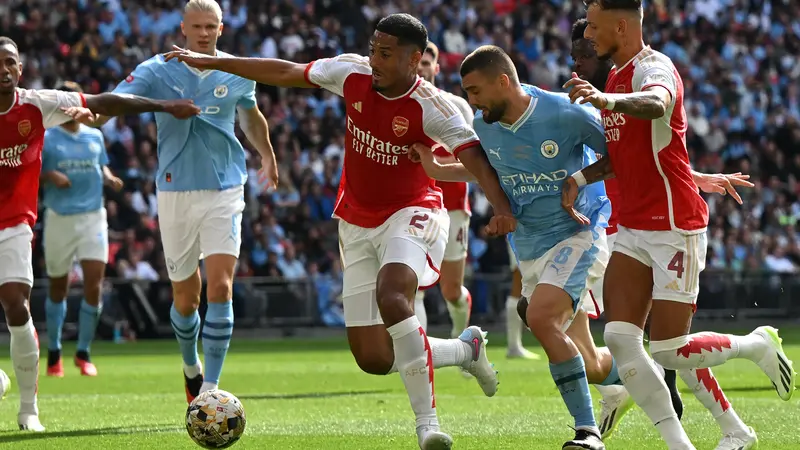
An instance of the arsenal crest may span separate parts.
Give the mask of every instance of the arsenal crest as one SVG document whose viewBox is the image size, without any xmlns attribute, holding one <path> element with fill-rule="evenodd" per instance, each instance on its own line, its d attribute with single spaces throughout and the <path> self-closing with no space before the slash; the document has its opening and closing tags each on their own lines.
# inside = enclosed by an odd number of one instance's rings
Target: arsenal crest
<svg viewBox="0 0 800 450">
<path fill-rule="evenodd" d="M 398 116 L 394 116 L 392 123 L 392 128 L 394 133 L 397 137 L 401 137 L 407 133 L 409 126 L 409 121 L 404 117 Z"/>
<path fill-rule="evenodd" d="M 26 119 L 27 120 L 23 120 L 18 123 L 18 131 L 22 137 L 27 137 L 31 131 L 32 127 L 32 125 L 30 121 Z"/>
<path fill-rule="evenodd" d="M 624 93 L 626 92 L 625 85 L 620 85 L 622 84 L 615 86 L 615 92 L 618 93 Z"/>
</svg>

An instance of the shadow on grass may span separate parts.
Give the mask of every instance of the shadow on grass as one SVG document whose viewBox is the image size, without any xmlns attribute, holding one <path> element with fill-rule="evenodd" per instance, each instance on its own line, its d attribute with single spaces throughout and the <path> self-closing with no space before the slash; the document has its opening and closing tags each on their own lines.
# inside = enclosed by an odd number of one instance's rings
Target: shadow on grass
<svg viewBox="0 0 800 450">
<path fill-rule="evenodd" d="M 155 424 L 151 425 L 146 425 L 123 427 L 112 427 L 80 430 L 44 432 L 39 433 L 24 431 L 12 430 L 0 431 L 0 443 L 8 443 L 57 438 L 110 436 L 111 435 L 117 435 L 159 433 L 172 433 L 186 431 L 184 427 L 176 426 L 173 424 Z"/>
<path fill-rule="evenodd" d="M 319 399 L 343 397 L 361 396 L 366 395 L 383 394 L 391 392 L 390 390 L 368 390 L 364 391 L 351 391 L 329 392 L 318 392 L 287 394 L 257 394 L 241 395 L 237 397 L 242 400 L 286 400 L 309 399 Z"/>
</svg>

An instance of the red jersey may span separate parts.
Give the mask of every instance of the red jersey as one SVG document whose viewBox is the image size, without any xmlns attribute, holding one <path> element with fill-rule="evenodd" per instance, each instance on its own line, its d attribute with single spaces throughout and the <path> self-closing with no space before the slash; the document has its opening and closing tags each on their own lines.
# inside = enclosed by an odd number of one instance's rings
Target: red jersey
<svg viewBox="0 0 800 450">
<path fill-rule="evenodd" d="M 430 146 L 441 144 L 452 154 L 479 144 L 478 137 L 456 108 L 429 83 L 419 77 L 407 93 L 395 98 L 387 98 L 372 88 L 372 71 L 367 57 L 353 54 L 343 54 L 336 57 L 317 60 L 307 65 L 305 75 L 307 83 L 326 89 L 344 98 L 346 105 L 346 140 L 343 170 L 333 216 L 348 223 L 365 228 L 377 228 L 396 212 L 406 207 L 443 208 L 442 193 L 420 164 L 412 162 L 408 157 L 409 148 L 416 142 Z"/>
<path fill-rule="evenodd" d="M 73 119 L 61 112 L 62 107 L 86 106 L 86 102 L 82 94 L 52 90 L 35 90 L 17 89 L 15 102 L 10 109 L 0 114 L 0 206 L 0 230 L 26 223 L 32 228 L 37 220 L 39 180 L 42 162 L 41 158 L 45 129 L 60 125 Z"/>
<path fill-rule="evenodd" d="M 619 201 L 612 203 L 612 210 L 619 210 L 619 224 L 632 229 L 652 231 L 671 230 L 689 233 L 703 232 L 708 224 L 708 209 L 693 179 L 686 144 L 687 120 L 683 100 L 683 84 L 680 76 L 669 58 L 663 54 L 646 47 L 629 62 L 618 68 L 612 68 L 607 81 L 605 92 L 613 94 L 639 92 L 658 85 L 670 92 L 672 101 L 663 117 L 655 120 L 642 120 L 619 112 L 606 110 L 602 111 L 608 149 L 619 186 Z"/>
<path fill-rule="evenodd" d="M 444 208 L 449 211 L 464 211 L 468 214 L 471 214 L 468 196 L 468 183 L 464 182 L 458 182 L 436 181 L 436 185 L 442 190 Z M 462 98 L 444 91 L 439 90 L 441 94 L 450 100 L 453 105 L 455 105 L 468 124 L 472 124 L 474 117 L 472 109 L 466 101 Z M 450 154 L 444 149 L 438 146 L 434 153 L 440 156 L 447 156 Z"/>
</svg>

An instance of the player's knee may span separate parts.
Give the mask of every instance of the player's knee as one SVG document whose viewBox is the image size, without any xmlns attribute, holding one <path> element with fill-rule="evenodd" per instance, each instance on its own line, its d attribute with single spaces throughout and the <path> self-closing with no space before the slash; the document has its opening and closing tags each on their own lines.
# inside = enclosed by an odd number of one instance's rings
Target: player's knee
<svg viewBox="0 0 800 450">
<path fill-rule="evenodd" d="M 60 302 L 65 300 L 67 293 L 67 287 L 66 283 L 54 283 L 51 281 L 48 291 L 49 296 L 51 301 L 56 302 Z"/>
<path fill-rule="evenodd" d="M 224 302 L 230 300 L 232 297 L 232 280 L 224 278 L 218 278 L 213 280 L 209 279 L 207 286 L 207 297 L 209 302 Z"/>
<path fill-rule="evenodd" d="M 362 347 L 352 349 L 353 355 L 360 369 L 366 373 L 376 375 L 385 375 L 389 373 L 394 363 L 394 356 L 392 352 L 382 352 L 377 349 L 366 348 Z"/>
<path fill-rule="evenodd" d="M 27 305 L 27 301 L 30 291 L 30 287 L 20 283 L 8 283 L 3 285 L 0 291 L 0 300 L 6 317 L 6 321 L 9 326 L 21 326 L 26 324 L 30 318 L 30 314 Z"/>
<path fill-rule="evenodd" d="M 529 304 L 527 309 L 525 322 L 536 337 L 541 343 L 543 338 L 551 336 L 563 334 L 562 327 L 564 321 L 560 319 L 560 315 L 554 314 L 545 308 L 541 308 L 536 305 Z"/>
<path fill-rule="evenodd" d="M 520 318 L 527 328 L 528 326 L 527 319 L 528 299 L 525 297 L 521 296 L 518 301 L 516 310 Z"/>
</svg>

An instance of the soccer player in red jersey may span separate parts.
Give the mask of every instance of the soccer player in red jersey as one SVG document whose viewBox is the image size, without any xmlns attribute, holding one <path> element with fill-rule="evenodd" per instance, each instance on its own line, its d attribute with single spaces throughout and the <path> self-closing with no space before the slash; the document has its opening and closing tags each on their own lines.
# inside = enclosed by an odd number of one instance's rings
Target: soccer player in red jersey
<svg viewBox="0 0 800 450">
<path fill-rule="evenodd" d="M 442 193 L 420 164 L 411 161 L 407 153 L 416 142 L 429 146 L 439 144 L 456 156 L 476 178 L 496 212 L 486 229 L 490 235 L 505 235 L 516 227 L 508 200 L 470 125 L 447 98 L 417 74 L 418 66 L 428 42 L 427 31 L 420 21 L 407 14 L 394 14 L 381 19 L 372 37 L 369 58 L 349 53 L 304 64 L 276 59 L 213 57 L 177 48 L 165 58 L 177 58 L 196 68 L 225 71 L 269 85 L 289 87 L 321 87 L 345 98 L 347 136 L 344 169 L 334 213 L 338 219 L 344 275 L 343 304 L 350 348 L 361 370 L 378 376 L 399 370 L 416 416 L 418 442 L 422 449 L 450 449 L 453 440 L 439 429 L 433 386 L 433 367 L 462 366 L 472 374 L 488 397 L 496 394 L 497 376 L 485 354 L 485 333 L 477 327 L 469 327 L 456 339 L 428 339 L 412 309 L 417 288 L 436 284 L 448 237 L 449 218 L 443 208 Z"/>
<path fill-rule="evenodd" d="M 90 120 L 97 113 L 116 116 L 123 114 L 162 111 L 171 113 L 177 117 L 187 117 L 198 114 L 201 110 L 189 102 L 161 102 L 138 97 L 107 94 L 91 95 L 51 90 L 29 90 L 18 88 L 22 68 L 18 47 L 10 38 L 0 36 L 0 202 L 3 206 L 0 210 L 0 302 L 4 310 L 10 334 L 10 354 L 20 394 L 19 427 L 23 430 L 44 431 L 38 416 L 37 400 L 39 353 L 38 337 L 30 316 L 28 302 L 33 281 L 32 252 L 33 227 L 37 218 L 39 177 L 41 171 L 44 130 L 75 119 Z"/>
<path fill-rule="evenodd" d="M 746 448 L 757 440 L 755 435 L 738 416 L 728 401 L 720 401 L 721 390 L 715 390 L 715 385 L 706 382 L 713 376 L 709 368 L 706 376 L 702 371 L 699 378 L 696 370 L 684 369 L 679 372 L 682 379 L 695 396 L 712 415 L 722 430 L 723 437 L 718 450 Z M 595 86 L 605 86 L 607 78 L 612 66 L 609 60 L 600 60 L 590 41 L 583 36 L 587 25 L 586 19 L 581 19 L 573 25 L 572 40 L 572 57 L 574 61 L 574 71 L 583 79 L 589 81 Z M 596 386 L 603 396 L 601 414 L 598 422 L 604 440 L 608 438 L 633 404 L 627 391 L 621 386 Z M 725 194 L 730 193 L 741 205 L 742 201 L 733 186 L 753 187 L 747 180 L 748 176 L 740 174 L 704 174 L 693 171 L 694 180 L 703 191 Z M 606 230 L 609 247 L 612 248 L 617 235 L 618 212 L 619 192 L 616 178 L 605 179 L 606 192 L 612 204 L 612 215 Z M 583 303 L 584 310 L 595 320 L 603 310 L 602 294 L 603 276 L 592 287 L 592 301 Z M 679 419 L 682 417 L 683 406 L 676 384 L 676 374 L 675 370 L 659 368 L 663 374 L 672 398 L 673 406 Z M 586 362 L 590 361 L 592 357 L 582 353 Z M 570 333 L 578 320 L 578 316 L 567 334 Z M 570 335 L 576 343 L 580 341 L 576 336 Z"/>
<path fill-rule="evenodd" d="M 795 374 L 783 350 L 776 329 L 762 326 L 746 337 L 709 333 L 688 334 L 699 289 L 699 275 L 705 264 L 708 209 L 693 178 L 685 143 L 687 123 L 683 102 L 683 85 L 679 74 L 668 57 L 645 46 L 642 34 L 642 0 L 586 0 L 588 26 L 584 34 L 592 43 L 600 59 L 611 59 L 615 65 L 609 75 L 604 92 L 576 76 L 567 83 L 572 101 L 588 102 L 602 111 L 609 156 L 574 174 L 565 181 L 564 205 L 577 221 L 586 222 L 571 206 L 579 188 L 587 183 L 600 181 L 615 175 L 619 185 L 619 232 L 608 267 L 603 290 L 607 321 L 604 336 L 606 343 L 617 361 L 619 373 L 631 396 L 652 420 L 671 450 L 694 449 L 672 407 L 666 385 L 643 347 L 643 330 L 648 314 L 652 310 L 650 346 L 653 359 L 666 368 L 678 370 L 695 370 L 696 376 L 719 392 L 720 402 L 725 401 L 716 381 L 704 370 L 733 358 L 744 358 L 755 362 L 771 380 L 781 398 L 787 400 L 793 395 Z"/>
</svg>

